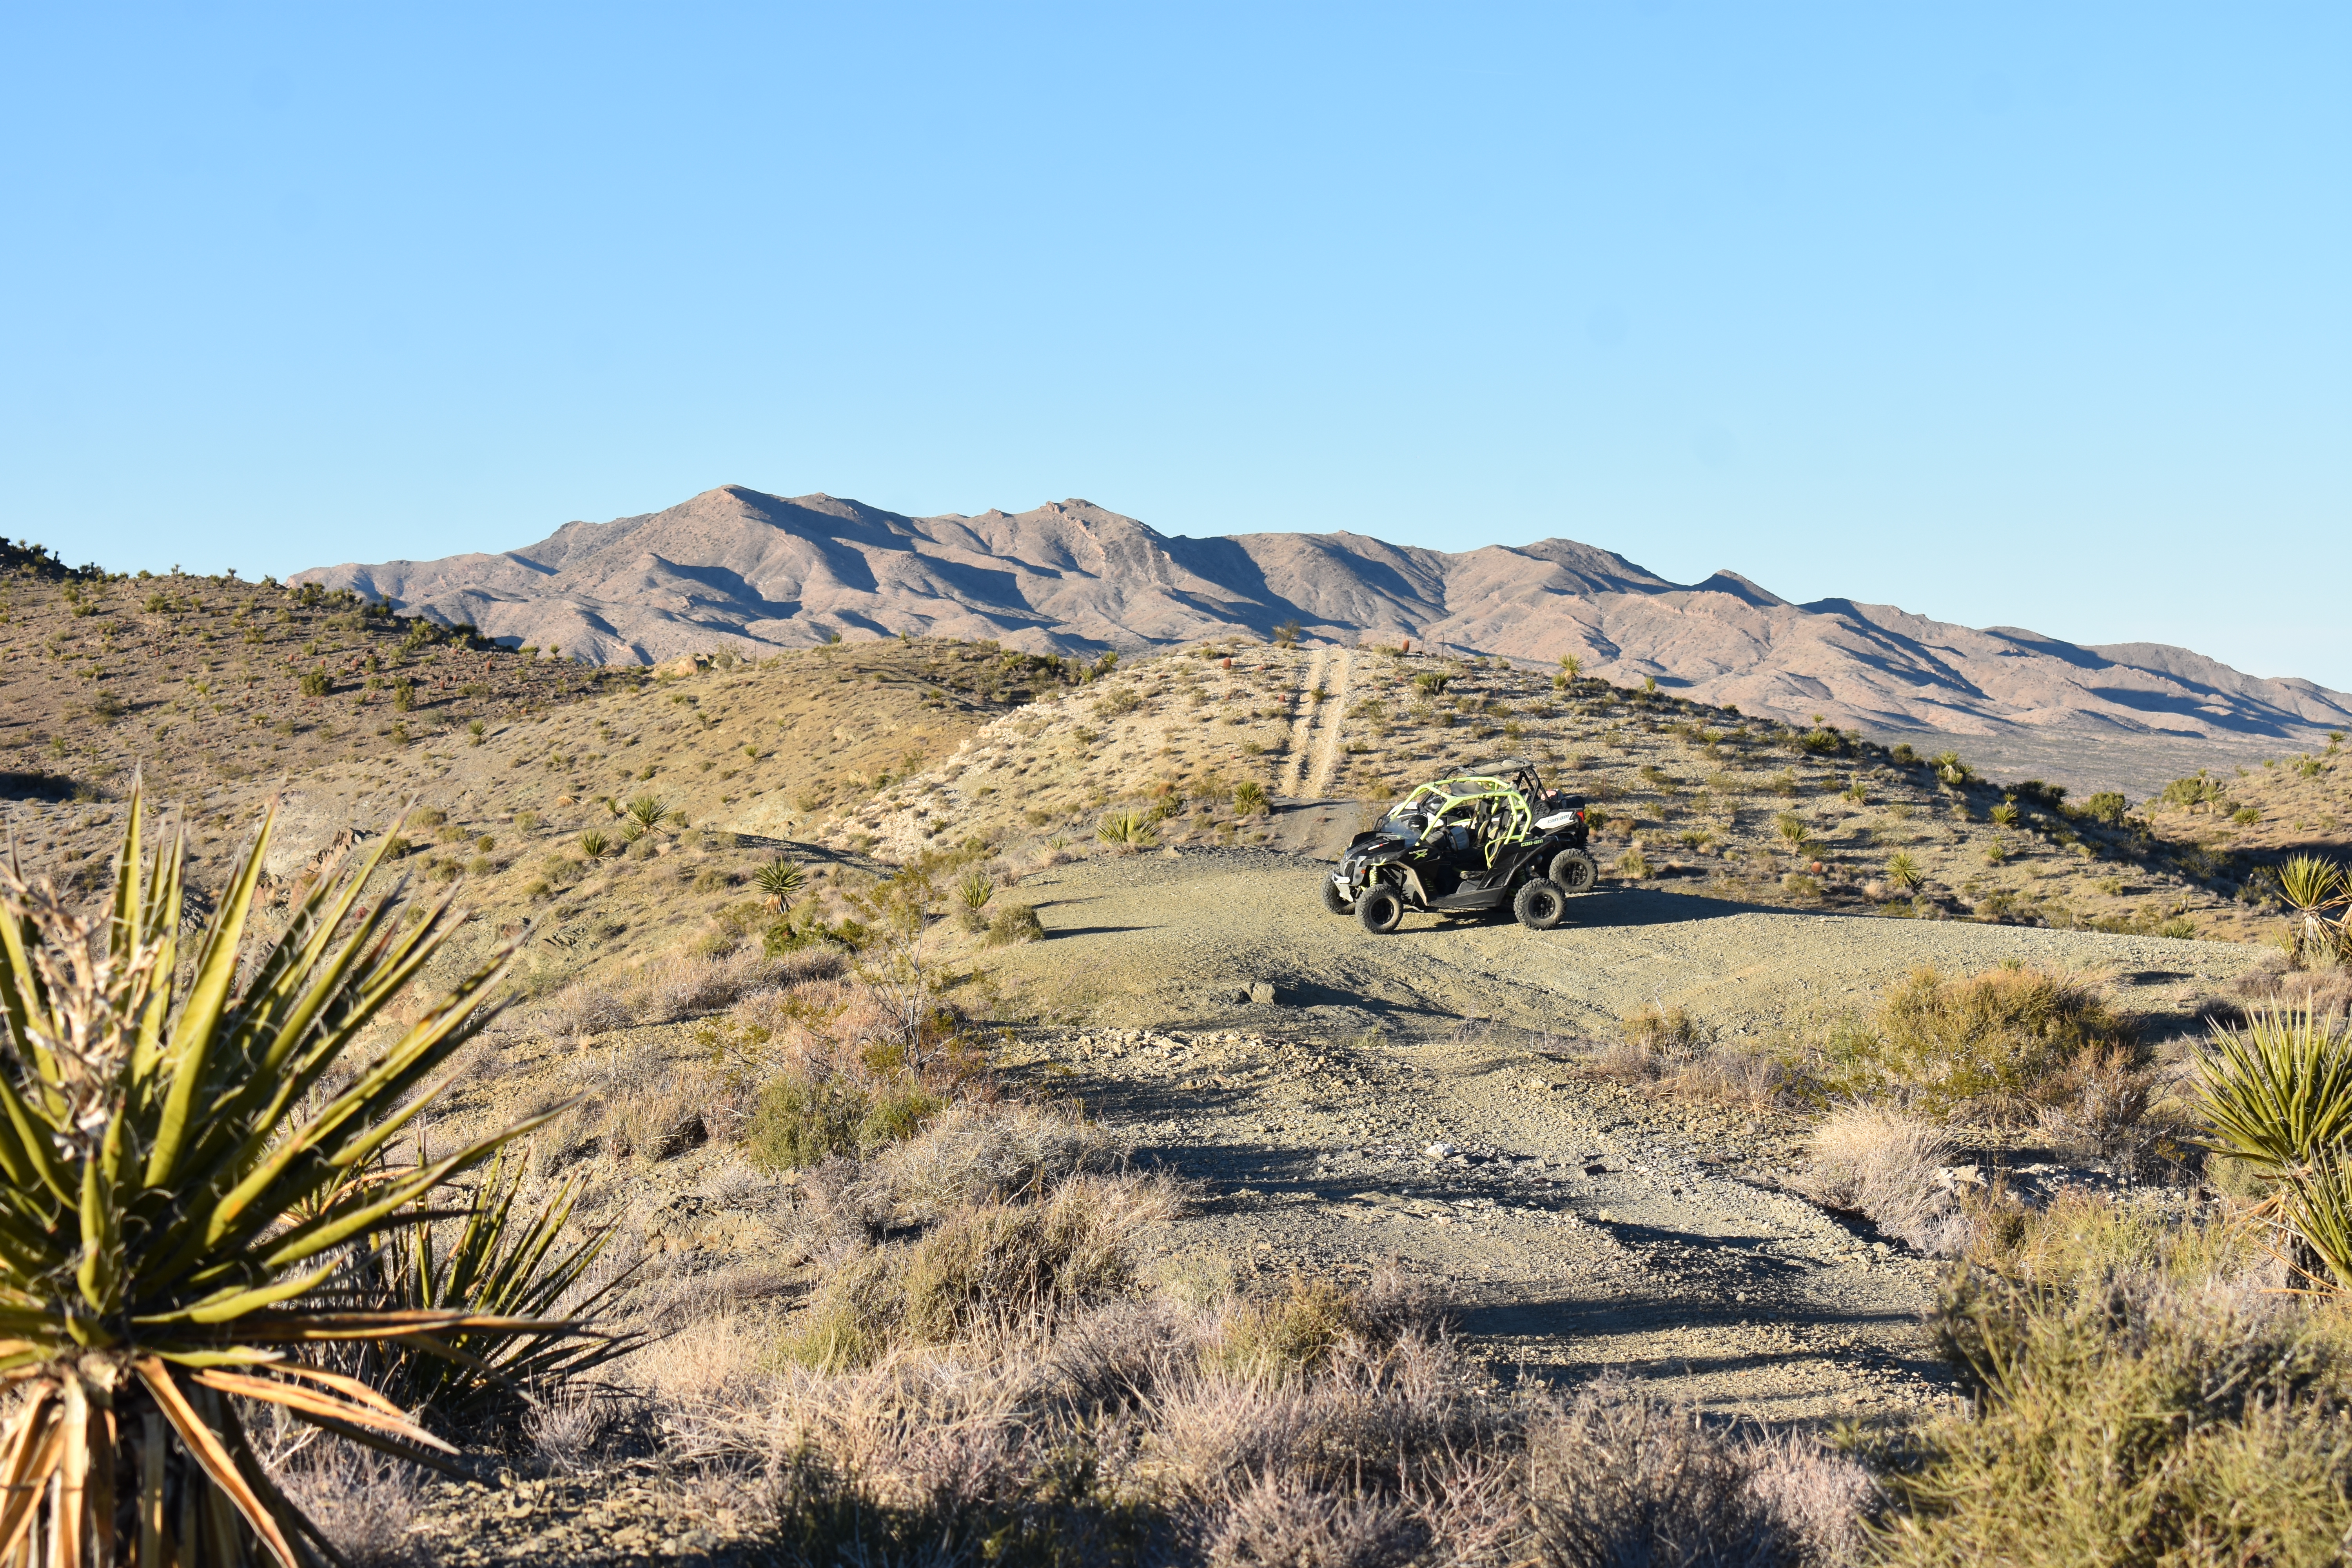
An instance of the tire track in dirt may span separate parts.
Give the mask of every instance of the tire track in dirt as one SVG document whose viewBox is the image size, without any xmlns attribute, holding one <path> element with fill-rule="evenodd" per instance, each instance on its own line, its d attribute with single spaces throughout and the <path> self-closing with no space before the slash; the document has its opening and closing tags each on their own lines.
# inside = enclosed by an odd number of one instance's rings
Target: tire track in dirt
<svg viewBox="0 0 2352 1568">
<path fill-rule="evenodd" d="M 1307 695 L 1320 685 L 1330 652 L 1326 648 L 1317 648 L 1304 664 L 1295 699 L 1301 705 L 1297 717 L 1294 720 L 1277 793 L 1285 796 L 1297 797 L 1303 783 L 1318 709 Z"/>
<path fill-rule="evenodd" d="M 1343 649 L 1339 651 L 1328 699 L 1319 706 L 1325 715 L 1312 774 L 1307 786 L 1307 795 L 1318 799 L 1328 795 L 1337 768 L 1344 726 L 1344 713 L 1352 668 L 1353 651 Z"/>
</svg>

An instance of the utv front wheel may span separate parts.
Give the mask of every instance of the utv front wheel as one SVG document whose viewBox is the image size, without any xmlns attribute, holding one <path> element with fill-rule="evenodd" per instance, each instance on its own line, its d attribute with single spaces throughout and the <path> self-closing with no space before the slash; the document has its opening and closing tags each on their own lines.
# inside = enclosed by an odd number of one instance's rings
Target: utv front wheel
<svg viewBox="0 0 2352 1568">
<path fill-rule="evenodd" d="M 1358 920 L 1366 931 L 1375 934 L 1387 934 L 1394 931 L 1401 922 L 1403 909 L 1401 899 L 1395 889 L 1383 886 L 1369 889 L 1357 901 L 1355 910 Z"/>
<path fill-rule="evenodd" d="M 1535 880 L 1523 886 L 1515 898 L 1513 908 L 1515 916 L 1523 926 L 1535 931 L 1550 930 L 1558 924 L 1565 912 L 1566 900 L 1560 889 L 1549 880 Z"/>
<path fill-rule="evenodd" d="M 1323 901 L 1328 912 L 1339 915 L 1346 915 L 1355 911 L 1356 906 L 1346 895 L 1336 880 L 1328 877 L 1323 881 L 1322 894 Z"/>
<path fill-rule="evenodd" d="M 1579 848 L 1566 848 L 1554 857 L 1549 867 L 1549 879 L 1565 893 L 1575 894 L 1591 891 L 1597 880 L 1597 864 L 1586 850 Z"/>
</svg>

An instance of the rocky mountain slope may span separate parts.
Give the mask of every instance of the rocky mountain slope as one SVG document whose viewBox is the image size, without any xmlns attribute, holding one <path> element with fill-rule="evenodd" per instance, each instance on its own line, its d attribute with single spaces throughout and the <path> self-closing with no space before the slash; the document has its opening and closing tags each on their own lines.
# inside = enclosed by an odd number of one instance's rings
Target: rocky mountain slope
<svg viewBox="0 0 2352 1568">
<path fill-rule="evenodd" d="M 299 577 L 389 602 L 395 609 L 597 664 L 640 664 L 725 647 L 744 654 L 898 634 L 992 639 L 1027 652 L 1138 651 L 1297 624 L 1307 644 L 1402 643 L 1549 663 L 1571 656 L 1589 673 L 1630 685 L 1647 678 L 1699 701 L 1886 731 L 2301 741 L 2352 721 L 2352 697 L 2303 680 L 2255 679 L 2189 650 L 2147 643 L 2089 648 L 2016 627 L 1969 628 L 1846 598 L 1796 605 L 1727 570 L 1693 585 L 1672 583 L 1612 552 L 1562 539 L 1455 552 L 1393 546 L 1359 534 L 1252 533 L 1207 540 L 1173 537 L 1082 500 L 1023 511 L 913 518 L 823 495 L 786 499 L 729 485 L 660 512 L 603 523 L 570 522 L 541 542 L 501 553 L 323 568 Z"/>
</svg>

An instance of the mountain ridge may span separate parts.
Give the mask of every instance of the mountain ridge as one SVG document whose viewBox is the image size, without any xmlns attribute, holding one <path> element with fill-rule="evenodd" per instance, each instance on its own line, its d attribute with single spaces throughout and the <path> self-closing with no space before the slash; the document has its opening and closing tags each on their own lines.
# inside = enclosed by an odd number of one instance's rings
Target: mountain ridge
<svg viewBox="0 0 2352 1568">
<path fill-rule="evenodd" d="M 1197 539 L 1171 536 L 1079 497 L 1010 512 L 912 517 L 821 492 L 790 499 L 727 484 L 662 510 L 598 523 L 576 521 L 519 550 L 310 569 L 289 580 L 352 589 L 447 626 L 467 621 L 499 641 L 554 648 L 593 664 L 655 662 L 724 645 L 751 655 L 843 637 L 923 635 L 989 639 L 1031 653 L 1140 652 L 1241 633 L 1262 637 L 1296 620 L 1306 641 L 1397 642 L 1547 663 L 1573 655 L 1590 674 L 1634 684 L 1646 678 L 1702 700 L 1868 727 L 1990 734 L 2064 730 L 2131 736 L 2292 741 L 2352 724 L 2352 697 L 2296 678 L 2254 678 L 2191 649 L 2148 642 L 2081 646 L 2022 627 L 1970 628 L 1893 606 L 1833 596 L 1797 605 L 1728 567 L 1695 584 L 1675 584 L 1612 551 L 1559 537 L 1455 552 L 1388 542 L 1365 534 L 1265 531 Z"/>
</svg>

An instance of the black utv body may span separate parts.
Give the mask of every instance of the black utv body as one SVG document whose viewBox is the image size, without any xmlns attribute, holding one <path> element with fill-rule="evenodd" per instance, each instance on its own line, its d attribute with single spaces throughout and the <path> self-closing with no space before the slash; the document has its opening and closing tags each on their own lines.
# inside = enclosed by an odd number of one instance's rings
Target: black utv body
<svg viewBox="0 0 2352 1568">
<path fill-rule="evenodd" d="M 1508 908 L 1524 925 L 1541 930 L 1556 925 L 1565 912 L 1567 896 L 1593 889 L 1598 869 L 1588 848 L 1583 797 L 1545 788 L 1532 762 L 1507 758 L 1421 785 L 1389 812 L 1376 829 L 1356 836 L 1323 889 L 1326 906 L 1335 913 L 1354 913 L 1369 931 L 1393 932 L 1407 910 L 1468 915 Z"/>
</svg>

